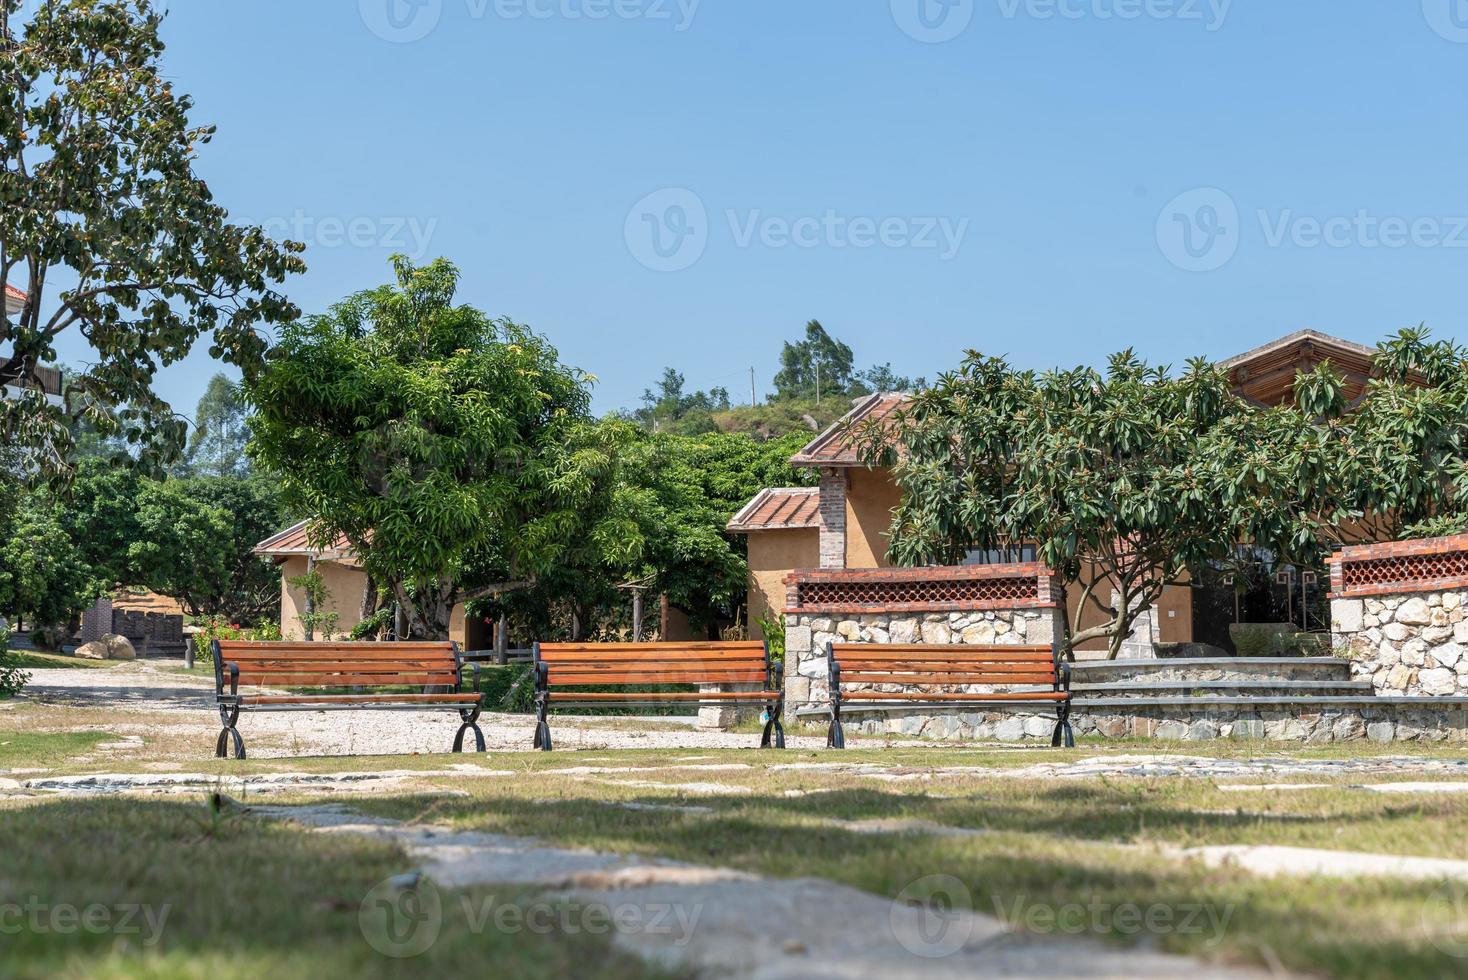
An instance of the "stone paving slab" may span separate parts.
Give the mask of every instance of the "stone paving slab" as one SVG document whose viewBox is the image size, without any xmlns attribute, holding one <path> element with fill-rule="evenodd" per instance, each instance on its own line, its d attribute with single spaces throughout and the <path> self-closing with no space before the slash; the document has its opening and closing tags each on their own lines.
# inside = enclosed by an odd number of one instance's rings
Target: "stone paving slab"
<svg viewBox="0 0 1468 980">
<path fill-rule="evenodd" d="M 339 806 L 253 808 L 260 816 L 297 821 L 321 832 L 362 834 L 397 841 L 430 879 L 446 887 L 504 884 L 542 885 L 574 902 L 643 913 L 631 918 L 645 923 L 653 910 L 676 909 L 688 930 L 616 929 L 617 946 L 657 963 L 719 976 L 760 980 L 975 977 L 1171 978 L 1186 975 L 1192 980 L 1241 980 L 1271 976 L 1256 970 L 1223 967 L 1141 949 L 1116 949 L 1091 940 L 1012 933 L 997 917 L 961 909 L 946 911 L 886 899 L 820 879 L 771 880 L 728 869 L 695 866 L 659 859 L 548 846 L 529 839 L 415 826 L 356 815 Z"/>
<path fill-rule="evenodd" d="M 1177 853 L 1201 860 L 1213 867 L 1233 866 L 1263 875 L 1318 876 L 1349 878 L 1374 877 L 1420 880 L 1468 880 L 1468 861 L 1269 845 L 1215 845 L 1184 849 Z"/>
</svg>

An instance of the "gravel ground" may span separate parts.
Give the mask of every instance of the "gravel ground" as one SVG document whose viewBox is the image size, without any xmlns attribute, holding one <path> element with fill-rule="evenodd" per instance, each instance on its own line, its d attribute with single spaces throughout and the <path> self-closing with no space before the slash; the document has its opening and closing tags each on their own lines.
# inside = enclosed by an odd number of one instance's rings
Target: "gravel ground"
<svg viewBox="0 0 1468 980">
<path fill-rule="evenodd" d="M 238 727 L 252 758 L 284 758 L 306 755 L 356 755 L 448 752 L 460 723 L 456 714 L 449 711 L 356 710 L 325 712 L 242 712 Z M 177 712 L 179 721 L 169 729 L 180 734 L 197 730 L 201 745 L 211 754 L 220 727 L 213 703 L 213 682 L 154 662 L 140 661 L 103 670 L 33 669 L 23 698 L 39 703 L 112 712 L 115 719 L 125 725 L 127 712 Z M 676 748 L 707 749 L 757 746 L 759 735 L 696 729 L 693 718 L 660 719 L 638 718 L 629 728 L 615 728 L 615 720 L 596 719 L 592 725 L 580 725 L 577 720 L 552 716 L 552 732 L 558 749 Z M 532 751 L 533 721 L 529 716 L 485 713 L 479 723 L 490 751 Z M 823 736 L 789 736 L 786 744 L 792 748 L 822 748 Z M 101 715 L 93 714 L 85 727 L 94 728 Z"/>
</svg>

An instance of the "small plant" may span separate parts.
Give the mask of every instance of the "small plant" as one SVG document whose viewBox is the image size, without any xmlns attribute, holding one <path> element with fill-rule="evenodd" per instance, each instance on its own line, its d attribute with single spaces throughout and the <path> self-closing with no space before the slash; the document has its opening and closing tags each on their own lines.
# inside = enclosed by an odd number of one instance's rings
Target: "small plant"
<svg viewBox="0 0 1468 980">
<path fill-rule="evenodd" d="M 785 655 L 785 625 L 783 615 L 768 614 L 760 618 L 757 622 L 763 633 L 763 637 L 767 645 L 772 663 L 776 666 L 777 671 L 782 668 Z"/>
<path fill-rule="evenodd" d="M 11 697 L 21 692 L 30 678 L 29 673 L 23 670 L 10 654 L 8 642 L 10 634 L 8 630 L 0 628 L 0 698 Z"/>
<path fill-rule="evenodd" d="M 339 612 L 321 612 L 331 597 L 323 576 L 319 571 L 313 570 L 301 575 L 291 577 L 286 580 L 288 586 L 300 590 L 305 594 L 306 608 L 298 617 L 306 640 L 315 640 L 317 632 L 321 632 L 323 640 L 330 641 L 336 635 L 340 620 Z"/>
</svg>

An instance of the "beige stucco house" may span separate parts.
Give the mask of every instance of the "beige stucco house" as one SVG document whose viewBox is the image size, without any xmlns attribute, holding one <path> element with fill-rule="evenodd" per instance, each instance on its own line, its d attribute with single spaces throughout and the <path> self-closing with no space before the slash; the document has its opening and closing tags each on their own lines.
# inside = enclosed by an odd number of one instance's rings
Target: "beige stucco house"
<svg viewBox="0 0 1468 980">
<path fill-rule="evenodd" d="M 889 567 L 887 548 L 892 512 L 900 501 L 900 492 L 888 470 L 866 466 L 846 434 L 852 425 L 884 418 L 908 400 L 903 393 L 878 393 L 857 400 L 848 414 L 793 456 L 792 464 L 820 471 L 819 488 L 772 488 L 761 492 L 729 522 L 727 530 L 748 536 L 750 622 L 784 611 L 786 576 L 796 569 L 863 569 Z M 1278 405 L 1289 401 L 1295 376 L 1327 360 L 1347 379 L 1348 397 L 1357 398 L 1371 377 L 1374 351 L 1369 347 L 1306 329 L 1220 362 L 1240 396 L 1261 405 Z M 1262 595 L 1256 615 L 1214 590 L 1175 585 L 1165 591 L 1148 626 L 1152 642 L 1228 642 L 1228 621 L 1274 621 L 1299 606 L 1307 589 L 1312 602 L 1322 599 L 1328 586 L 1322 570 L 1287 570 L 1288 579 L 1267 584 L 1278 596 Z M 1082 626 L 1100 622 L 1101 612 L 1088 608 Z M 991 556 L 975 554 L 970 564 L 987 564 Z M 1322 626 L 1302 613 L 1305 629 Z"/>
<path fill-rule="evenodd" d="M 285 639 L 304 639 L 301 617 L 305 611 L 306 599 L 303 590 L 290 584 L 291 580 L 312 571 L 321 573 L 328 596 L 325 606 L 317 613 L 334 613 L 338 616 L 337 633 L 344 636 L 362 620 L 368 578 L 344 538 L 328 549 L 311 547 L 303 521 L 260 542 L 254 548 L 254 553 L 275 562 L 281 573 L 281 596 L 280 629 Z M 466 649 L 486 649 L 492 644 L 492 627 L 484 622 L 467 623 L 464 605 L 454 607 L 450 622 L 450 638 Z"/>
</svg>

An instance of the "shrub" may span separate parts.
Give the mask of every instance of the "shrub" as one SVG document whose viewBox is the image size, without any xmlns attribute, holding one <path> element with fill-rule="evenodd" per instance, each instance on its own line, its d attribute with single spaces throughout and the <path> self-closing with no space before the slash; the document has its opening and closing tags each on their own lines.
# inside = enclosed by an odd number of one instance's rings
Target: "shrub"
<svg viewBox="0 0 1468 980">
<path fill-rule="evenodd" d="M 20 667 L 9 651 L 9 630 L 0 629 L 0 698 L 7 698 L 19 694 L 30 678 L 29 674 Z"/>
</svg>

